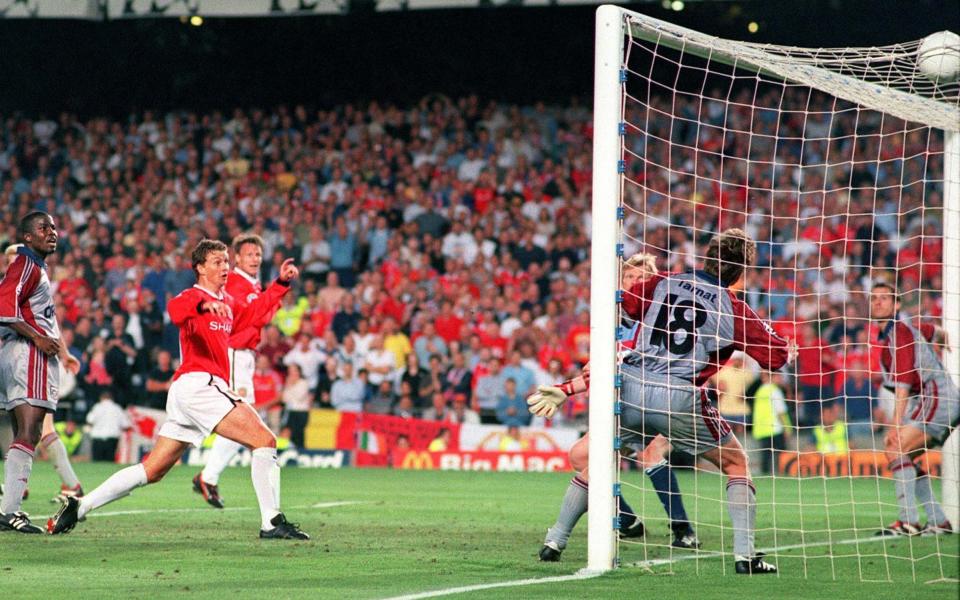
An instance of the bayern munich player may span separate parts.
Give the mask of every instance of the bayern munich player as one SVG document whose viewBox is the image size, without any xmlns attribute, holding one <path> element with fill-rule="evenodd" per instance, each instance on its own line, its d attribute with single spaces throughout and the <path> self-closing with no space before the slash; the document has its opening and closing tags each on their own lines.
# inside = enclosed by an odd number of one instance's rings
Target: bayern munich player
<svg viewBox="0 0 960 600">
<path fill-rule="evenodd" d="M 735 570 L 738 574 L 777 573 L 777 569 L 754 550 L 756 494 L 750 475 L 746 453 L 729 426 L 709 402 L 704 385 L 729 359 L 735 350 L 744 351 L 766 369 L 779 369 L 795 357 L 796 346 L 777 336 L 771 327 L 733 294 L 743 286 L 746 270 L 755 260 L 756 244 L 740 229 L 727 229 L 709 242 L 702 271 L 677 274 L 662 272 L 634 284 L 623 296 L 622 309 L 628 316 L 643 323 L 635 347 L 623 360 L 621 435 L 624 445 L 641 446 L 645 436 L 663 434 L 673 446 L 714 463 L 728 478 L 726 489 L 728 509 L 733 527 Z M 565 395 L 544 395 L 540 401 L 560 405 Z"/>
<path fill-rule="evenodd" d="M 638 458 L 650 480 L 670 520 L 670 527 L 674 534 L 673 548 L 694 549 L 701 545 L 687 516 L 676 477 L 665 458 L 670 449 L 668 441 L 661 435 L 657 435 L 647 444 Z M 558 561 L 576 524 L 586 511 L 589 481 L 588 468 L 589 432 L 574 444 L 569 453 L 570 462 L 577 473 L 571 481 L 564 496 L 556 522 L 549 530 L 539 553 L 540 561 Z M 569 396 L 586 392 L 589 387 L 589 365 L 585 365 L 581 375 L 555 386 L 539 386 L 538 391 L 527 398 L 530 412 L 544 418 L 552 417 L 557 407 Z M 657 272 L 655 256 L 639 252 L 625 261 L 621 278 L 621 288 L 631 289 L 635 282 L 654 276 Z M 643 523 L 633 512 L 623 496 L 618 496 L 621 538 L 641 537 L 646 532 Z M 631 329 L 624 347 L 632 348 L 640 331 L 639 323 L 624 316 L 622 326 Z M 550 396 L 561 398 L 559 402 L 548 401 Z"/>
<path fill-rule="evenodd" d="M 928 475 L 918 470 L 913 460 L 927 450 L 940 446 L 960 422 L 960 394 L 939 358 L 931 341 L 936 329 L 928 323 L 917 329 L 898 317 L 900 305 L 894 285 L 886 283 L 876 283 L 871 289 L 871 319 L 878 324 L 883 386 L 895 393 L 894 413 L 884 439 L 885 450 L 894 482 L 900 518 L 877 535 L 907 535 L 952 533 L 952 526 L 936 498 Z M 924 505 L 928 520 L 924 527 L 920 527 L 917 499 Z"/>
<path fill-rule="evenodd" d="M 287 520 L 279 508 L 280 469 L 277 462 L 276 439 L 251 406 L 231 390 L 227 384 L 229 365 L 228 351 L 230 334 L 235 325 L 240 330 L 257 319 L 283 296 L 299 273 L 291 258 L 282 263 L 278 280 L 259 297 L 235 315 L 232 308 L 233 300 L 224 291 L 229 268 L 226 244 L 206 239 L 198 243 L 192 253 L 192 263 L 198 282 L 170 301 L 167 310 L 172 321 L 180 330 L 182 363 L 176 373 L 167 398 L 167 421 L 162 425 L 155 447 L 141 464 L 128 467 L 116 473 L 82 499 L 69 498 L 56 515 L 47 522 L 47 529 L 50 534 L 67 533 L 91 511 L 127 495 L 135 488 L 161 480 L 191 444 L 198 446 L 212 432 L 242 444 L 252 450 L 251 477 L 261 513 L 260 538 L 309 539 L 308 535 Z"/>
<path fill-rule="evenodd" d="M 278 299 L 272 306 L 267 306 L 242 327 L 235 323 L 229 339 L 230 376 L 228 382 L 230 387 L 249 405 L 254 405 L 253 377 L 255 372 L 256 350 L 260 342 L 262 328 L 273 318 L 281 303 Z M 227 277 L 226 293 L 233 298 L 233 308 L 238 314 L 264 293 L 258 278 L 263 254 L 263 240 L 256 234 L 242 234 L 233 239 L 234 268 Z M 217 436 L 209 453 L 205 468 L 193 478 L 193 490 L 201 495 L 214 508 L 223 508 L 224 504 L 218 486 L 220 475 L 240 450 L 242 445 L 223 436 Z"/>
<path fill-rule="evenodd" d="M 61 341 L 51 284 L 46 269 L 45 259 L 57 249 L 58 235 L 54 220 L 49 214 L 40 211 L 27 214 L 20 221 L 19 232 L 23 245 L 19 247 L 0 284 L 0 339 L 0 407 L 11 413 L 14 432 L 14 439 L 8 451 L 4 467 L 5 492 L 0 505 L 0 530 L 11 530 L 23 533 L 42 533 L 42 529 L 32 524 L 27 514 L 20 510 L 32 467 L 35 449 L 41 442 L 50 448 L 54 464 L 66 484 L 69 475 L 72 491 L 82 493 L 61 442 L 52 429 L 52 415 L 56 410 L 59 388 L 60 363 L 75 372 L 79 369 L 79 362 L 68 353 Z M 49 420 L 49 432 L 43 425 Z"/>
<path fill-rule="evenodd" d="M 66 496 L 72 495 L 83 496 L 82 487 L 70 461 L 70 455 L 56 431 L 53 412 L 48 412 L 44 418 L 39 447 L 45 449 L 50 462 L 61 479 L 61 486 L 60 493 L 51 501 L 58 502 L 63 502 Z M 64 353 L 61 370 L 67 370 L 75 374 L 79 372 L 80 364 L 78 360 L 68 353 Z M 19 255 L 19 251 L 24 245 L 20 243 L 9 246 L 4 253 L 8 262 L 8 267 L 13 265 Z M 5 488 L 0 483 L 0 498 L 3 494 Z M 2 343 L 2 336 L 0 336 L 0 343 Z M 27 495 L 25 491 L 24 500 Z"/>
</svg>

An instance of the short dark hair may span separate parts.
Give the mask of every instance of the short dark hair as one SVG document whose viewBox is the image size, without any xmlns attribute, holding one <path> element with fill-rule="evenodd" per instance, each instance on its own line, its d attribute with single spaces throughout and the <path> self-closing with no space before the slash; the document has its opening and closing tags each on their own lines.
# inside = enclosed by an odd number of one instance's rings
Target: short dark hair
<svg viewBox="0 0 960 600">
<path fill-rule="evenodd" d="M 743 230 L 736 228 L 730 228 L 711 238 L 704 260 L 704 271 L 718 278 L 721 285 L 728 286 L 738 281 L 746 268 L 754 263 L 756 258 L 756 243 Z"/>
<path fill-rule="evenodd" d="M 33 233 L 33 229 L 37 220 L 51 216 L 47 213 L 42 211 L 32 211 L 26 215 L 20 220 L 19 227 L 19 234 L 22 239 L 27 233 Z"/>
<path fill-rule="evenodd" d="M 264 248 L 264 241 L 259 235 L 252 233 L 245 233 L 237 235 L 233 240 L 232 245 L 233 253 L 239 253 L 242 247 L 247 244 L 253 244 L 258 246 L 262 251 Z"/>
<path fill-rule="evenodd" d="M 205 262 L 209 253 L 217 251 L 227 251 L 227 245 L 218 240 L 206 239 L 202 239 L 195 247 L 191 254 L 192 267 L 195 273 L 197 273 L 197 267 Z"/>
</svg>

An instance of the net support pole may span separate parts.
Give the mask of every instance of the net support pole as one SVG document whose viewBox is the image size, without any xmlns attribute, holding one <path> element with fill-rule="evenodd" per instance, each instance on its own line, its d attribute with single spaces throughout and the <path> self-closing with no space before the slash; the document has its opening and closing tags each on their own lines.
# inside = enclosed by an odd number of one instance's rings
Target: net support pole
<svg viewBox="0 0 960 600">
<path fill-rule="evenodd" d="M 956 384 L 960 385 L 960 286 L 960 217 L 960 131 L 944 130 L 944 215 L 943 232 L 944 236 L 943 257 L 943 324 L 950 343 L 944 353 L 944 366 Z M 942 473 L 942 490 L 943 508 L 955 531 L 960 533 L 960 429 L 955 429 L 943 446 Z"/>
<path fill-rule="evenodd" d="M 618 228 L 620 139 L 619 128 L 621 117 L 620 73 L 623 47 L 622 12 L 614 6 L 606 5 L 598 8 L 596 14 L 592 212 L 590 353 L 591 380 L 589 422 L 588 571 L 601 572 L 615 568 L 616 548 L 614 521 L 616 516 L 614 490 L 616 461 L 614 448 L 615 428 L 614 402 L 615 398 L 617 305 L 615 293 L 619 289 L 616 246 Z"/>
</svg>

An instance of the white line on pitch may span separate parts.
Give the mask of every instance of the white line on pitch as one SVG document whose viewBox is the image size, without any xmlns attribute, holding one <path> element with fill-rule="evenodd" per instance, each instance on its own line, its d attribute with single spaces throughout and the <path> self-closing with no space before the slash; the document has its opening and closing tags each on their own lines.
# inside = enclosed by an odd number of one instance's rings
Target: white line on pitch
<svg viewBox="0 0 960 600">
<path fill-rule="evenodd" d="M 792 550 L 826 546 L 874 543 L 881 541 L 895 541 L 896 537 L 873 536 L 866 538 L 857 538 L 841 540 L 813 542 L 781 546 L 758 550 L 765 553 L 770 554 Z M 623 565 L 629 567 L 649 567 L 660 566 L 688 560 L 717 558 L 723 556 L 723 552 L 698 552 L 700 553 L 689 554 L 668 558 L 633 562 Z"/>
<path fill-rule="evenodd" d="M 532 585 L 593 578 L 602 573 L 584 570 L 572 575 L 516 580 L 443 589 L 388 598 L 384 600 L 415 600 L 459 594 L 490 589 Z M 870 537 L 831 541 L 824 541 L 780 546 L 759 551 L 771 554 L 792 550 L 824 546 L 870 543 L 881 541 L 894 541 L 898 538 L 884 537 Z M 625 564 L 626 567 L 652 567 L 675 563 L 684 560 L 717 558 L 725 554 L 721 552 L 701 552 L 697 554 L 688 554 L 667 559 L 659 559 L 629 563 Z"/>
<path fill-rule="evenodd" d="M 101 517 L 133 515 L 200 512 L 209 512 L 214 513 L 224 511 L 239 511 L 258 510 L 258 507 L 247 506 L 242 507 L 229 507 L 219 510 L 215 510 L 208 507 L 184 508 L 154 509 L 138 509 L 102 512 L 95 512 L 87 515 L 88 518 Z M 368 501 L 336 501 L 332 502 L 321 502 L 309 505 L 287 507 L 293 510 L 329 508 L 350 505 L 354 505 L 368 503 Z"/>
<path fill-rule="evenodd" d="M 599 576 L 600 572 L 579 572 L 571 575 L 533 578 L 485 584 L 479 584 L 425 592 L 393 597 L 385 600 L 413 600 L 465 593 L 505 587 L 514 587 L 588 579 Z"/>
</svg>

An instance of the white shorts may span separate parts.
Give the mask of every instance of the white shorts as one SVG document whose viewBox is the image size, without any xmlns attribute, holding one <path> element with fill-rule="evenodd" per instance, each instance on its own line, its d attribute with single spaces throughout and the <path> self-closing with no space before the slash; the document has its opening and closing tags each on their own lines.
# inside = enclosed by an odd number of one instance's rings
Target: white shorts
<svg viewBox="0 0 960 600">
<path fill-rule="evenodd" d="M 167 419 L 159 431 L 160 436 L 192 444 L 199 447 L 223 419 L 242 399 L 231 390 L 224 380 L 207 373 L 193 372 L 180 376 L 169 388 L 166 407 Z"/>
<path fill-rule="evenodd" d="M 7 339 L 0 347 L 0 409 L 11 411 L 16 406 L 27 404 L 55 412 L 59 391 L 60 369 L 58 356 L 46 356 L 36 346 L 25 339 Z"/>
<path fill-rule="evenodd" d="M 243 401 L 251 405 L 254 405 L 254 393 L 253 378 L 255 370 L 256 353 L 252 350 L 246 349 L 234 349 L 230 348 L 228 352 L 230 363 L 230 387 L 235 393 L 241 397 Z"/>
</svg>

